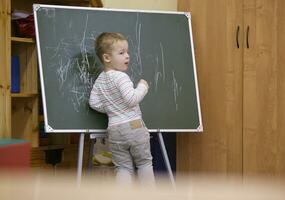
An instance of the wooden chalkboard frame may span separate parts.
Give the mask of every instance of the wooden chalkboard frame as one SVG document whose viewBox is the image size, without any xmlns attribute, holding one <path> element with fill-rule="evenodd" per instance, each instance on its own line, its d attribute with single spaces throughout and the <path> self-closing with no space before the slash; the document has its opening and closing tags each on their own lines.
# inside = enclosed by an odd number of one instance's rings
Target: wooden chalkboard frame
<svg viewBox="0 0 285 200">
<path fill-rule="evenodd" d="M 41 88 L 43 107 L 45 127 L 45 132 L 64 133 L 87 133 L 106 132 L 106 129 L 85 129 L 79 128 L 69 129 L 52 127 L 50 124 L 47 112 L 46 96 L 43 69 L 42 59 L 41 46 L 39 36 L 38 24 L 37 15 L 37 11 L 41 8 L 56 8 L 69 9 L 92 10 L 108 11 L 115 12 L 117 11 L 122 12 L 126 12 L 149 13 L 162 13 L 178 15 L 184 15 L 188 18 L 189 30 L 190 35 L 189 35 L 191 43 L 191 48 L 193 63 L 193 67 L 195 86 L 196 98 L 197 102 L 198 118 L 199 124 L 197 127 L 188 129 L 182 129 L 178 128 L 168 129 L 161 128 L 149 129 L 150 132 L 202 132 L 203 130 L 202 119 L 201 114 L 199 94 L 195 60 L 193 40 L 192 33 L 191 18 L 191 14 L 188 12 L 158 11 L 140 10 L 118 9 L 95 8 L 87 7 L 64 6 L 36 4 L 33 5 L 35 20 L 36 36 L 37 46 L 39 65 Z"/>
</svg>

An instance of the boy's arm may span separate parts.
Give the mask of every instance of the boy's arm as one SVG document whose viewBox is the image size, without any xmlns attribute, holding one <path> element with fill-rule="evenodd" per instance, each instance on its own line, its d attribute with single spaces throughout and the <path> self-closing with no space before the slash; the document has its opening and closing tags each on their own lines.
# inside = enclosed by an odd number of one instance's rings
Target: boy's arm
<svg viewBox="0 0 285 200">
<path fill-rule="evenodd" d="M 93 90 L 92 88 L 89 100 L 89 104 L 91 108 L 97 111 L 104 113 L 106 113 L 106 112 L 103 106 L 102 102 L 101 102 L 95 87 L 93 87 Z"/>
<path fill-rule="evenodd" d="M 117 80 L 117 86 L 119 89 L 125 102 L 127 103 L 129 107 L 131 107 L 135 106 L 140 103 L 140 102 L 148 92 L 148 86 L 142 82 L 139 82 L 136 88 L 134 88 L 134 86 L 128 75 L 124 73 L 121 73 L 120 77 Z"/>
</svg>

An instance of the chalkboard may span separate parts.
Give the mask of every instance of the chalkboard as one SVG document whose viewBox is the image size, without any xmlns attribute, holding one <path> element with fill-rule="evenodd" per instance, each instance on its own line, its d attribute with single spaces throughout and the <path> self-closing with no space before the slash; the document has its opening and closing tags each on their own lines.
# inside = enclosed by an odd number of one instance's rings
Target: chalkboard
<svg viewBox="0 0 285 200">
<path fill-rule="evenodd" d="M 198 91 L 193 43 L 192 38 L 190 13 L 129 10 L 121 10 L 80 7 L 58 6 L 35 4 L 34 10 L 38 55 L 46 132 L 99 132 L 107 129 L 107 116 L 91 109 L 88 104 L 89 97 L 93 84 L 103 67 L 94 52 L 94 41 L 101 32 L 119 32 L 128 38 L 131 61 L 127 72 L 136 85 L 140 78 L 146 79 L 150 86 L 149 92 L 140 104 L 144 120 L 150 131 L 171 132 L 191 132 L 202 131 L 202 124 Z"/>
</svg>

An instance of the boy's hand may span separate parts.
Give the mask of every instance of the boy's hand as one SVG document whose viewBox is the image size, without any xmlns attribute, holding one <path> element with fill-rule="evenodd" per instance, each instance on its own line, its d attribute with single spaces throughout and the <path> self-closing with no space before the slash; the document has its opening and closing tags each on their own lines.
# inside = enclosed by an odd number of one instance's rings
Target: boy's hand
<svg viewBox="0 0 285 200">
<path fill-rule="evenodd" d="M 149 86 L 147 82 L 143 79 L 142 79 L 137 83 L 140 84 L 144 84 L 148 89 L 149 87 Z"/>
</svg>

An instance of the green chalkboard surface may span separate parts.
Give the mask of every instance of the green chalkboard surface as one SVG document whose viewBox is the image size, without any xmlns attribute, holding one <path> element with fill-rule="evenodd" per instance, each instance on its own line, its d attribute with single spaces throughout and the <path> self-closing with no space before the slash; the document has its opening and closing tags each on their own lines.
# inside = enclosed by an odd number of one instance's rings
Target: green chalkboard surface
<svg viewBox="0 0 285 200">
<path fill-rule="evenodd" d="M 107 118 L 105 114 L 98 113 L 89 107 L 88 100 L 94 82 L 103 67 L 94 53 L 94 41 L 101 32 L 119 32 L 126 36 L 129 42 L 129 49 L 131 58 L 128 73 L 135 84 L 142 78 L 146 80 L 150 86 L 149 92 L 140 104 L 144 120 L 150 131 L 171 132 L 191 132 L 202 131 L 202 125 L 194 55 L 193 48 L 190 13 L 129 10 L 118 10 L 78 7 L 58 6 L 35 4 L 34 9 L 37 42 L 42 93 L 45 121 L 45 131 L 50 132 L 97 132 L 107 130 Z"/>
</svg>

